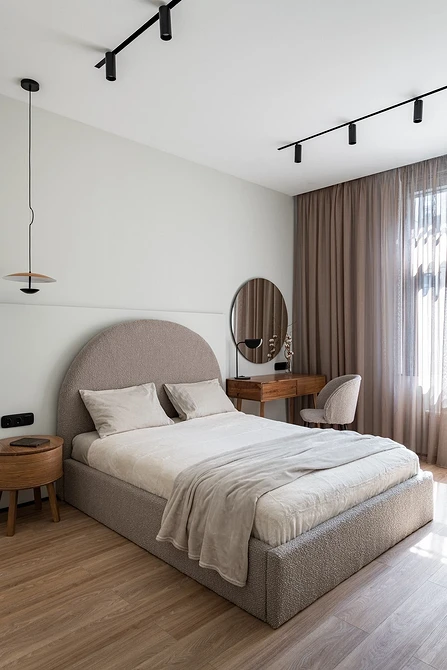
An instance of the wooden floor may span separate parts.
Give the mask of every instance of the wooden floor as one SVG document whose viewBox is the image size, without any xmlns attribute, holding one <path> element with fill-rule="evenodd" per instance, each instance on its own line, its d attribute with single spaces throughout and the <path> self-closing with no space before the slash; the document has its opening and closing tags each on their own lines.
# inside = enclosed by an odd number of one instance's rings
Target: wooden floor
<svg viewBox="0 0 447 670">
<path fill-rule="evenodd" d="M 19 509 L 16 536 L 9 538 L 0 535 L 0 668 L 50 669 L 159 670 L 290 670 L 296 668 L 330 670 L 447 670 L 447 470 L 427 466 L 436 478 L 436 520 L 392 549 L 275 631 L 103 526 L 67 505 L 61 505 L 62 522 L 52 524 L 47 502 L 40 513 L 29 507 Z M 4 533 L 5 513 L 0 514 L 0 532 Z"/>
</svg>

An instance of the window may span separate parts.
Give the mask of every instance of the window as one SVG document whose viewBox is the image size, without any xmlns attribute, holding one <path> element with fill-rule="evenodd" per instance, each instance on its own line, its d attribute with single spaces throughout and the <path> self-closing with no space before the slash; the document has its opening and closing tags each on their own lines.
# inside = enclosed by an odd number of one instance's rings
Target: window
<svg viewBox="0 0 447 670">
<path fill-rule="evenodd" d="M 443 342 L 445 325 L 444 321 L 446 293 L 447 225 L 447 186 L 434 192 L 430 190 L 416 192 L 414 206 L 413 229 L 410 236 L 411 252 L 411 270 L 414 308 L 409 310 L 413 313 L 407 323 L 409 340 L 413 340 L 412 344 L 413 356 L 409 357 L 411 372 L 416 378 L 424 394 L 429 393 L 434 403 L 438 402 L 441 394 Z M 410 332 L 413 324 L 413 333 Z"/>
</svg>

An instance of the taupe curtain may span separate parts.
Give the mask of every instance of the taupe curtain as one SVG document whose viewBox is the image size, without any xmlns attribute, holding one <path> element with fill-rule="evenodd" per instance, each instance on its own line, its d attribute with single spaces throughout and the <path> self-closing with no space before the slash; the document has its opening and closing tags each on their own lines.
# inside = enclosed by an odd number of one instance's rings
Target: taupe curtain
<svg viewBox="0 0 447 670">
<path fill-rule="evenodd" d="M 447 231 L 447 157 L 445 156 L 306 194 L 296 197 L 294 304 L 294 328 L 295 372 L 326 373 L 328 380 L 343 374 L 358 373 L 363 377 L 355 427 L 360 432 L 377 434 L 393 438 L 440 466 L 447 467 L 447 316 L 446 291 Z"/>
</svg>

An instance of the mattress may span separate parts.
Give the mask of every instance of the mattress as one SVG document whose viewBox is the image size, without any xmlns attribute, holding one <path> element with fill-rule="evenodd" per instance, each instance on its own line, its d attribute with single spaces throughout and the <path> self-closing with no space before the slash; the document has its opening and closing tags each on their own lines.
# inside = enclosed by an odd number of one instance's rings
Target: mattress
<svg viewBox="0 0 447 670">
<path fill-rule="evenodd" d="M 236 412 L 228 413 L 174 423 L 174 425 L 130 431 L 100 439 L 96 433 L 81 434 L 73 440 L 72 458 L 167 500 L 170 496 L 176 476 L 184 469 L 204 459 L 252 444 L 260 443 L 303 431 L 312 430 L 317 442 L 320 429 L 311 429 Z M 258 500 L 253 531 L 253 535 L 273 547 L 286 543 L 310 529 L 416 475 L 420 469 L 417 455 L 403 447 L 381 453 L 335 468 L 314 472 L 264 495 Z"/>
</svg>

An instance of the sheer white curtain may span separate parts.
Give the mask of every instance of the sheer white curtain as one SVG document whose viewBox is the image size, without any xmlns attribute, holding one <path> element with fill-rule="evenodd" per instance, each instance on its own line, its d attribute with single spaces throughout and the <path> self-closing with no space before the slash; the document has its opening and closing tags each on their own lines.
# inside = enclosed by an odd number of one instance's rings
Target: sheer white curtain
<svg viewBox="0 0 447 670">
<path fill-rule="evenodd" d="M 299 372 L 324 373 L 330 379 L 343 374 L 359 373 L 363 379 L 355 427 L 360 431 L 392 437 L 438 465 L 447 467 L 447 317 L 446 288 L 447 236 L 447 157 L 441 157 L 299 196 L 296 200 L 294 314 L 295 371 Z"/>
<path fill-rule="evenodd" d="M 396 238 L 396 252 L 399 264 L 398 280 L 395 287 L 397 311 L 395 338 L 395 353 L 397 365 L 395 372 L 395 393 L 397 398 L 394 430 L 395 438 L 426 457 L 428 461 L 447 467 L 447 313 L 446 290 L 447 240 L 447 158 L 443 157 L 399 169 L 401 209 Z"/>
</svg>

